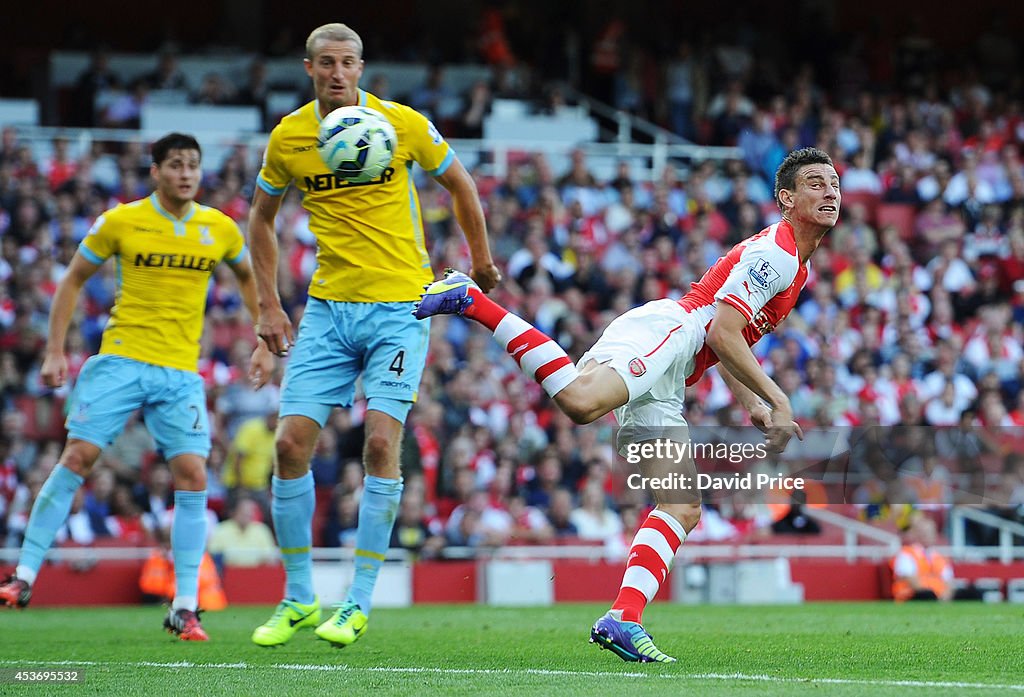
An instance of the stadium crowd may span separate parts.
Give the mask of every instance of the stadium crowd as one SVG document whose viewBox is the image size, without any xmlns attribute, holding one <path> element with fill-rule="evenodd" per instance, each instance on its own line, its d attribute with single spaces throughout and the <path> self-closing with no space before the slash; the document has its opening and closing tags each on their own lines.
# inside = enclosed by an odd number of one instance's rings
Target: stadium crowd
<svg viewBox="0 0 1024 697">
<path fill-rule="evenodd" d="M 649 299 L 680 296 L 728 247 L 779 219 L 772 193 L 774 169 L 792 148 L 814 144 L 833 155 L 845 197 L 840 224 L 827 236 L 796 312 L 754 352 L 788 394 L 804 430 L 888 428 L 885 445 L 866 445 L 856 458 L 871 474 L 851 495 L 865 517 L 898 520 L 900 506 L 938 507 L 987 499 L 1001 515 L 1018 519 L 1024 503 L 1024 464 L 1016 431 L 1024 427 L 1024 116 L 1016 87 L 983 81 L 975 71 L 925 75 L 918 89 L 899 94 L 850 89 L 827 95 L 804 69 L 783 93 L 755 95 L 735 54 L 724 53 L 718 69 L 670 72 L 664 87 L 667 123 L 704 143 L 739 145 L 743 159 L 670 164 L 655 182 L 636 181 L 625 162 L 608 182 L 594 177 L 581 150 L 566 172 L 554 172 L 542 154 L 521 152 L 504 179 L 477 176 L 494 250 L 506 280 L 497 292 L 501 303 L 546 332 L 578 359 L 612 318 Z M 623 553 L 649 501 L 622 485 L 629 468 L 614 455 L 612 417 L 586 427 L 573 426 L 479 329 L 458 318 L 434 319 L 429 360 L 402 453 L 407 484 L 393 543 L 430 557 L 446 547 L 584 540 Z M 77 159 L 59 138 L 45 162 L 9 127 L 0 140 L 0 539 L 17 546 L 35 495 L 60 453 L 66 390 L 48 391 L 38 377 L 50 301 L 62 272 L 98 213 L 147 194 L 148 159 L 140 146 L 103 144 Z M 200 369 L 207 386 L 215 440 L 210 459 L 211 514 L 223 519 L 228 540 L 267 514 L 278 388 L 253 391 L 244 378 L 254 336 L 231 275 L 219 269 L 210 290 Z M 106 538 L 126 545 L 152 543 L 169 523 L 170 475 L 142 422 L 135 420 L 106 453 L 78 498 L 60 539 L 86 545 Z M 326 546 L 352 545 L 360 492 L 363 401 L 335 413 L 318 444 L 312 465 L 318 493 L 315 543 Z M 297 324 L 315 261 L 315 244 L 294 188 L 279 214 L 281 299 Z M 204 200 L 245 226 L 258 158 L 240 146 L 221 162 L 205 162 Z M 86 286 L 69 342 L 71 377 L 95 350 L 116 290 L 115 267 L 109 263 Z M 442 187 L 424 176 L 419 192 L 435 268 L 468 268 L 468 257 Z M 734 499 L 710 507 L 693 539 L 726 539 L 780 527 L 779 512 L 763 502 Z M 690 390 L 686 416 L 692 426 L 739 427 L 746 418 L 714 371 Z M 702 85 L 726 69 L 736 74 L 707 100 L 677 100 L 686 74 Z M 450 126 L 477 120 L 490 87 L 476 87 Z M 429 83 L 409 97 L 427 100 L 436 85 Z"/>
</svg>

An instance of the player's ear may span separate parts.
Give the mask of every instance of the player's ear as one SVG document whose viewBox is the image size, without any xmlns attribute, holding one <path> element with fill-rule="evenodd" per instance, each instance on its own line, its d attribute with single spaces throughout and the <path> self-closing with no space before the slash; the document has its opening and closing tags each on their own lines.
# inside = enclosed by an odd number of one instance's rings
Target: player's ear
<svg viewBox="0 0 1024 697">
<path fill-rule="evenodd" d="M 793 203 L 793 192 L 787 189 L 783 188 L 779 190 L 779 202 L 783 208 L 787 208 L 792 207 Z"/>
</svg>

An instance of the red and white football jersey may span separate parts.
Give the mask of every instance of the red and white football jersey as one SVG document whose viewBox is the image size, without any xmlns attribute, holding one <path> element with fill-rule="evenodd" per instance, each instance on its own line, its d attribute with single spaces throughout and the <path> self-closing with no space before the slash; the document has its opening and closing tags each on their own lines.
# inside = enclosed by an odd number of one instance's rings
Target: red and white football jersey
<svg viewBox="0 0 1024 697">
<path fill-rule="evenodd" d="M 771 331 L 791 313 L 808 276 L 811 262 L 800 265 L 793 229 L 787 221 L 781 221 L 736 245 L 712 266 L 679 302 L 684 309 L 699 316 L 707 329 L 713 319 L 718 302 L 725 302 L 740 312 L 749 321 L 742 334 L 750 347 Z M 695 369 L 686 381 L 687 387 L 695 384 L 707 369 L 720 361 L 707 344 L 702 344 L 695 358 Z"/>
</svg>

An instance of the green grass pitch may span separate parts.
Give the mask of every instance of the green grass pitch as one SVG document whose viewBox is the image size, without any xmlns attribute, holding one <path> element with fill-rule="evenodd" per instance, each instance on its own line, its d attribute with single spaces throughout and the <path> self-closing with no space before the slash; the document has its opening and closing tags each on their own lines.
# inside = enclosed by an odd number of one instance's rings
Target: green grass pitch
<svg viewBox="0 0 1024 697">
<path fill-rule="evenodd" d="M 707 697 L 722 695 L 1024 695 L 1024 606 L 970 604 L 810 604 L 792 607 L 708 607 L 656 604 L 644 617 L 660 648 L 681 660 L 675 665 L 629 664 L 587 643 L 589 625 L 603 610 L 600 606 L 571 604 L 544 609 L 513 609 L 476 606 L 423 606 L 402 610 L 377 609 L 366 634 L 356 645 L 338 651 L 304 629 L 285 647 L 264 650 L 249 643 L 250 630 L 269 616 L 271 608 L 238 607 L 204 615 L 210 643 L 182 643 L 161 631 L 161 608 L 113 608 L 35 609 L 0 612 L 0 695 L 239 695 L 280 697 L 286 695 L 605 695 L 692 694 Z M 15 685 L 10 678 L 11 669 L 65 669 L 71 665 L 84 668 L 85 682 L 77 685 Z"/>
</svg>

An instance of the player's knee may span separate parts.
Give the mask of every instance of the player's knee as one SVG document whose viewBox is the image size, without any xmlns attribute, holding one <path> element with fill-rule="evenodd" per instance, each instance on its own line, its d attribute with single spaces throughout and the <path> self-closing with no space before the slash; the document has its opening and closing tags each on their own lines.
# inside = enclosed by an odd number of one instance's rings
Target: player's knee
<svg viewBox="0 0 1024 697">
<path fill-rule="evenodd" d="M 191 491 L 204 491 L 207 487 L 207 478 L 205 462 L 198 462 L 179 465 L 174 474 L 174 482 L 176 490 Z"/>
<path fill-rule="evenodd" d="M 88 477 L 96 458 L 92 453 L 92 449 L 78 442 L 68 444 L 60 458 L 60 463 L 67 469 L 82 477 Z"/>
<path fill-rule="evenodd" d="M 397 468 L 398 452 L 397 444 L 388 436 L 384 434 L 371 434 L 367 435 L 364 444 L 364 463 L 369 474 L 376 476 L 382 476 L 377 472 Z"/>
<path fill-rule="evenodd" d="M 659 504 L 658 509 L 667 513 L 677 520 L 683 528 L 687 534 L 697 526 L 701 517 L 701 504 L 699 502 L 695 503 Z"/>
<path fill-rule="evenodd" d="M 295 478 L 303 475 L 308 468 L 309 446 L 291 432 L 286 430 L 278 433 L 275 444 L 276 450 L 276 466 L 278 475 L 284 478 Z"/>
</svg>

